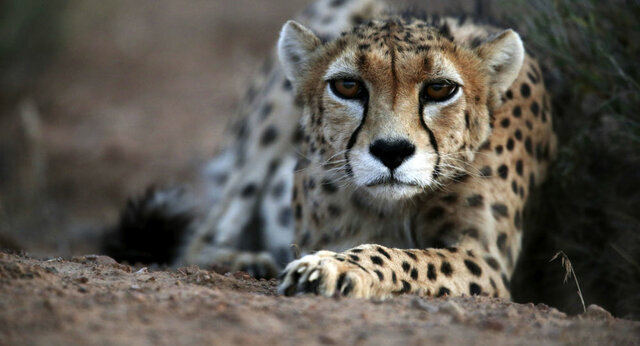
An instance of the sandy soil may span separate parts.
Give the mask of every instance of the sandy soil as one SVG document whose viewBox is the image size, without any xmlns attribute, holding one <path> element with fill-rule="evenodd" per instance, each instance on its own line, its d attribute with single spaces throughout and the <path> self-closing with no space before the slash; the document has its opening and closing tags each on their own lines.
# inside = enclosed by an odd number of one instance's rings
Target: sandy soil
<svg viewBox="0 0 640 346">
<path fill-rule="evenodd" d="M 119 264 L 109 257 L 92 255 L 44 260 L 0 252 L 0 345 L 27 344 L 67 345 L 72 344 L 134 344 L 139 345 L 186 344 L 429 344 L 640 344 L 640 323 L 614 318 L 600 307 L 592 306 L 582 315 L 571 317 L 545 305 L 518 304 L 499 299 L 486 297 L 433 298 L 407 295 L 384 301 L 303 296 L 288 298 L 276 295 L 276 281 L 255 280 L 244 273 L 222 273 L 190 267 L 175 270 L 155 270 Z"/>
<path fill-rule="evenodd" d="M 115 0 L 107 2 L 72 0 L 69 5 L 64 32 L 65 45 L 18 104 L 0 106 L 0 137 L 15 145 L 16 175 L 8 177 L 0 194 L 0 247 L 21 247 L 38 256 L 79 254 L 95 251 L 103 226 L 113 222 L 126 197 L 144 190 L 148 184 L 187 180 L 212 153 L 247 79 L 271 47 L 282 23 L 310 1 L 244 0 L 229 1 Z M 608 313 L 594 306 L 582 316 L 570 317 L 545 305 L 523 305 L 484 297 L 441 299 L 404 296 L 384 302 L 310 297 L 283 298 L 275 295 L 275 281 L 257 281 L 241 273 L 229 274 L 192 268 L 147 271 L 117 263 L 108 257 L 92 256 L 47 260 L 0 252 L 0 345 L 27 344 L 227 344 L 231 343 L 336 344 L 428 343 L 449 344 L 527 344 L 535 343 L 590 344 L 640 344 L 640 323 L 612 318 Z M 18 121 L 22 117 L 36 121 L 35 132 L 29 134 Z M 463 1 L 431 1 L 430 9 L 443 8 L 443 4 L 472 3 Z"/>
</svg>

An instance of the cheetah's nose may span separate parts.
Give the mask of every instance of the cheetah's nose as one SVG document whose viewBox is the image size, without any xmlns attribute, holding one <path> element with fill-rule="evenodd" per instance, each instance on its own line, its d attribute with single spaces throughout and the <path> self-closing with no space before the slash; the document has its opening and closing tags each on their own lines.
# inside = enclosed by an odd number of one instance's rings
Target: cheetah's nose
<svg viewBox="0 0 640 346">
<path fill-rule="evenodd" d="M 373 142 L 370 146 L 370 153 L 391 170 L 393 170 L 399 166 L 415 152 L 415 146 L 407 140 L 403 139 L 386 140 L 378 139 Z"/>
</svg>

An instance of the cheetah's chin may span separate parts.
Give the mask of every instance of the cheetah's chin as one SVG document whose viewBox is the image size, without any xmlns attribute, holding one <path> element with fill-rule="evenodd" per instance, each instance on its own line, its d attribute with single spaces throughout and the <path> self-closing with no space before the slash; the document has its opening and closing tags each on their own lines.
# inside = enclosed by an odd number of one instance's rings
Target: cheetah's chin
<svg viewBox="0 0 640 346">
<path fill-rule="evenodd" d="M 408 199 L 424 191 L 422 187 L 412 184 L 408 184 L 397 181 L 392 181 L 394 182 L 368 185 L 365 189 L 371 196 L 377 199 L 391 200 L 395 200 Z"/>
</svg>

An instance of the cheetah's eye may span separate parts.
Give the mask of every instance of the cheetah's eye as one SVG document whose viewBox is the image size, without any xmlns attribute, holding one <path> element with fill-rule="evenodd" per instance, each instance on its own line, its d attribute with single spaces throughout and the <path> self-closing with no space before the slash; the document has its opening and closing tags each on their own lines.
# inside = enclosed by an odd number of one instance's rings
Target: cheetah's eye
<svg viewBox="0 0 640 346">
<path fill-rule="evenodd" d="M 432 101 L 439 102 L 444 101 L 448 99 L 453 96 L 458 87 L 458 86 L 454 84 L 442 83 L 434 83 L 428 85 L 423 89 L 422 96 L 428 101 Z"/>
<path fill-rule="evenodd" d="M 331 90 L 335 94 L 339 97 L 345 99 L 355 99 L 360 98 L 363 94 L 364 89 L 361 82 L 355 80 L 349 79 L 337 79 L 329 82 Z"/>
</svg>

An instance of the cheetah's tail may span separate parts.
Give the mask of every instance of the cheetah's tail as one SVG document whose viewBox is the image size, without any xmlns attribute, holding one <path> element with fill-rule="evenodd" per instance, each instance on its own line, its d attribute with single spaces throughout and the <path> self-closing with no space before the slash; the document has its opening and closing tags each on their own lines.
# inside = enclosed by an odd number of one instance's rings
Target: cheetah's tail
<svg viewBox="0 0 640 346">
<path fill-rule="evenodd" d="M 180 254 L 184 242 L 187 238 L 194 222 L 196 213 L 192 202 L 182 189 L 174 187 L 161 189 L 150 187 L 142 196 L 130 198 L 122 211 L 117 225 L 106 232 L 102 240 L 102 252 L 118 261 L 126 261 L 130 263 L 143 263 L 172 264 Z"/>
</svg>

